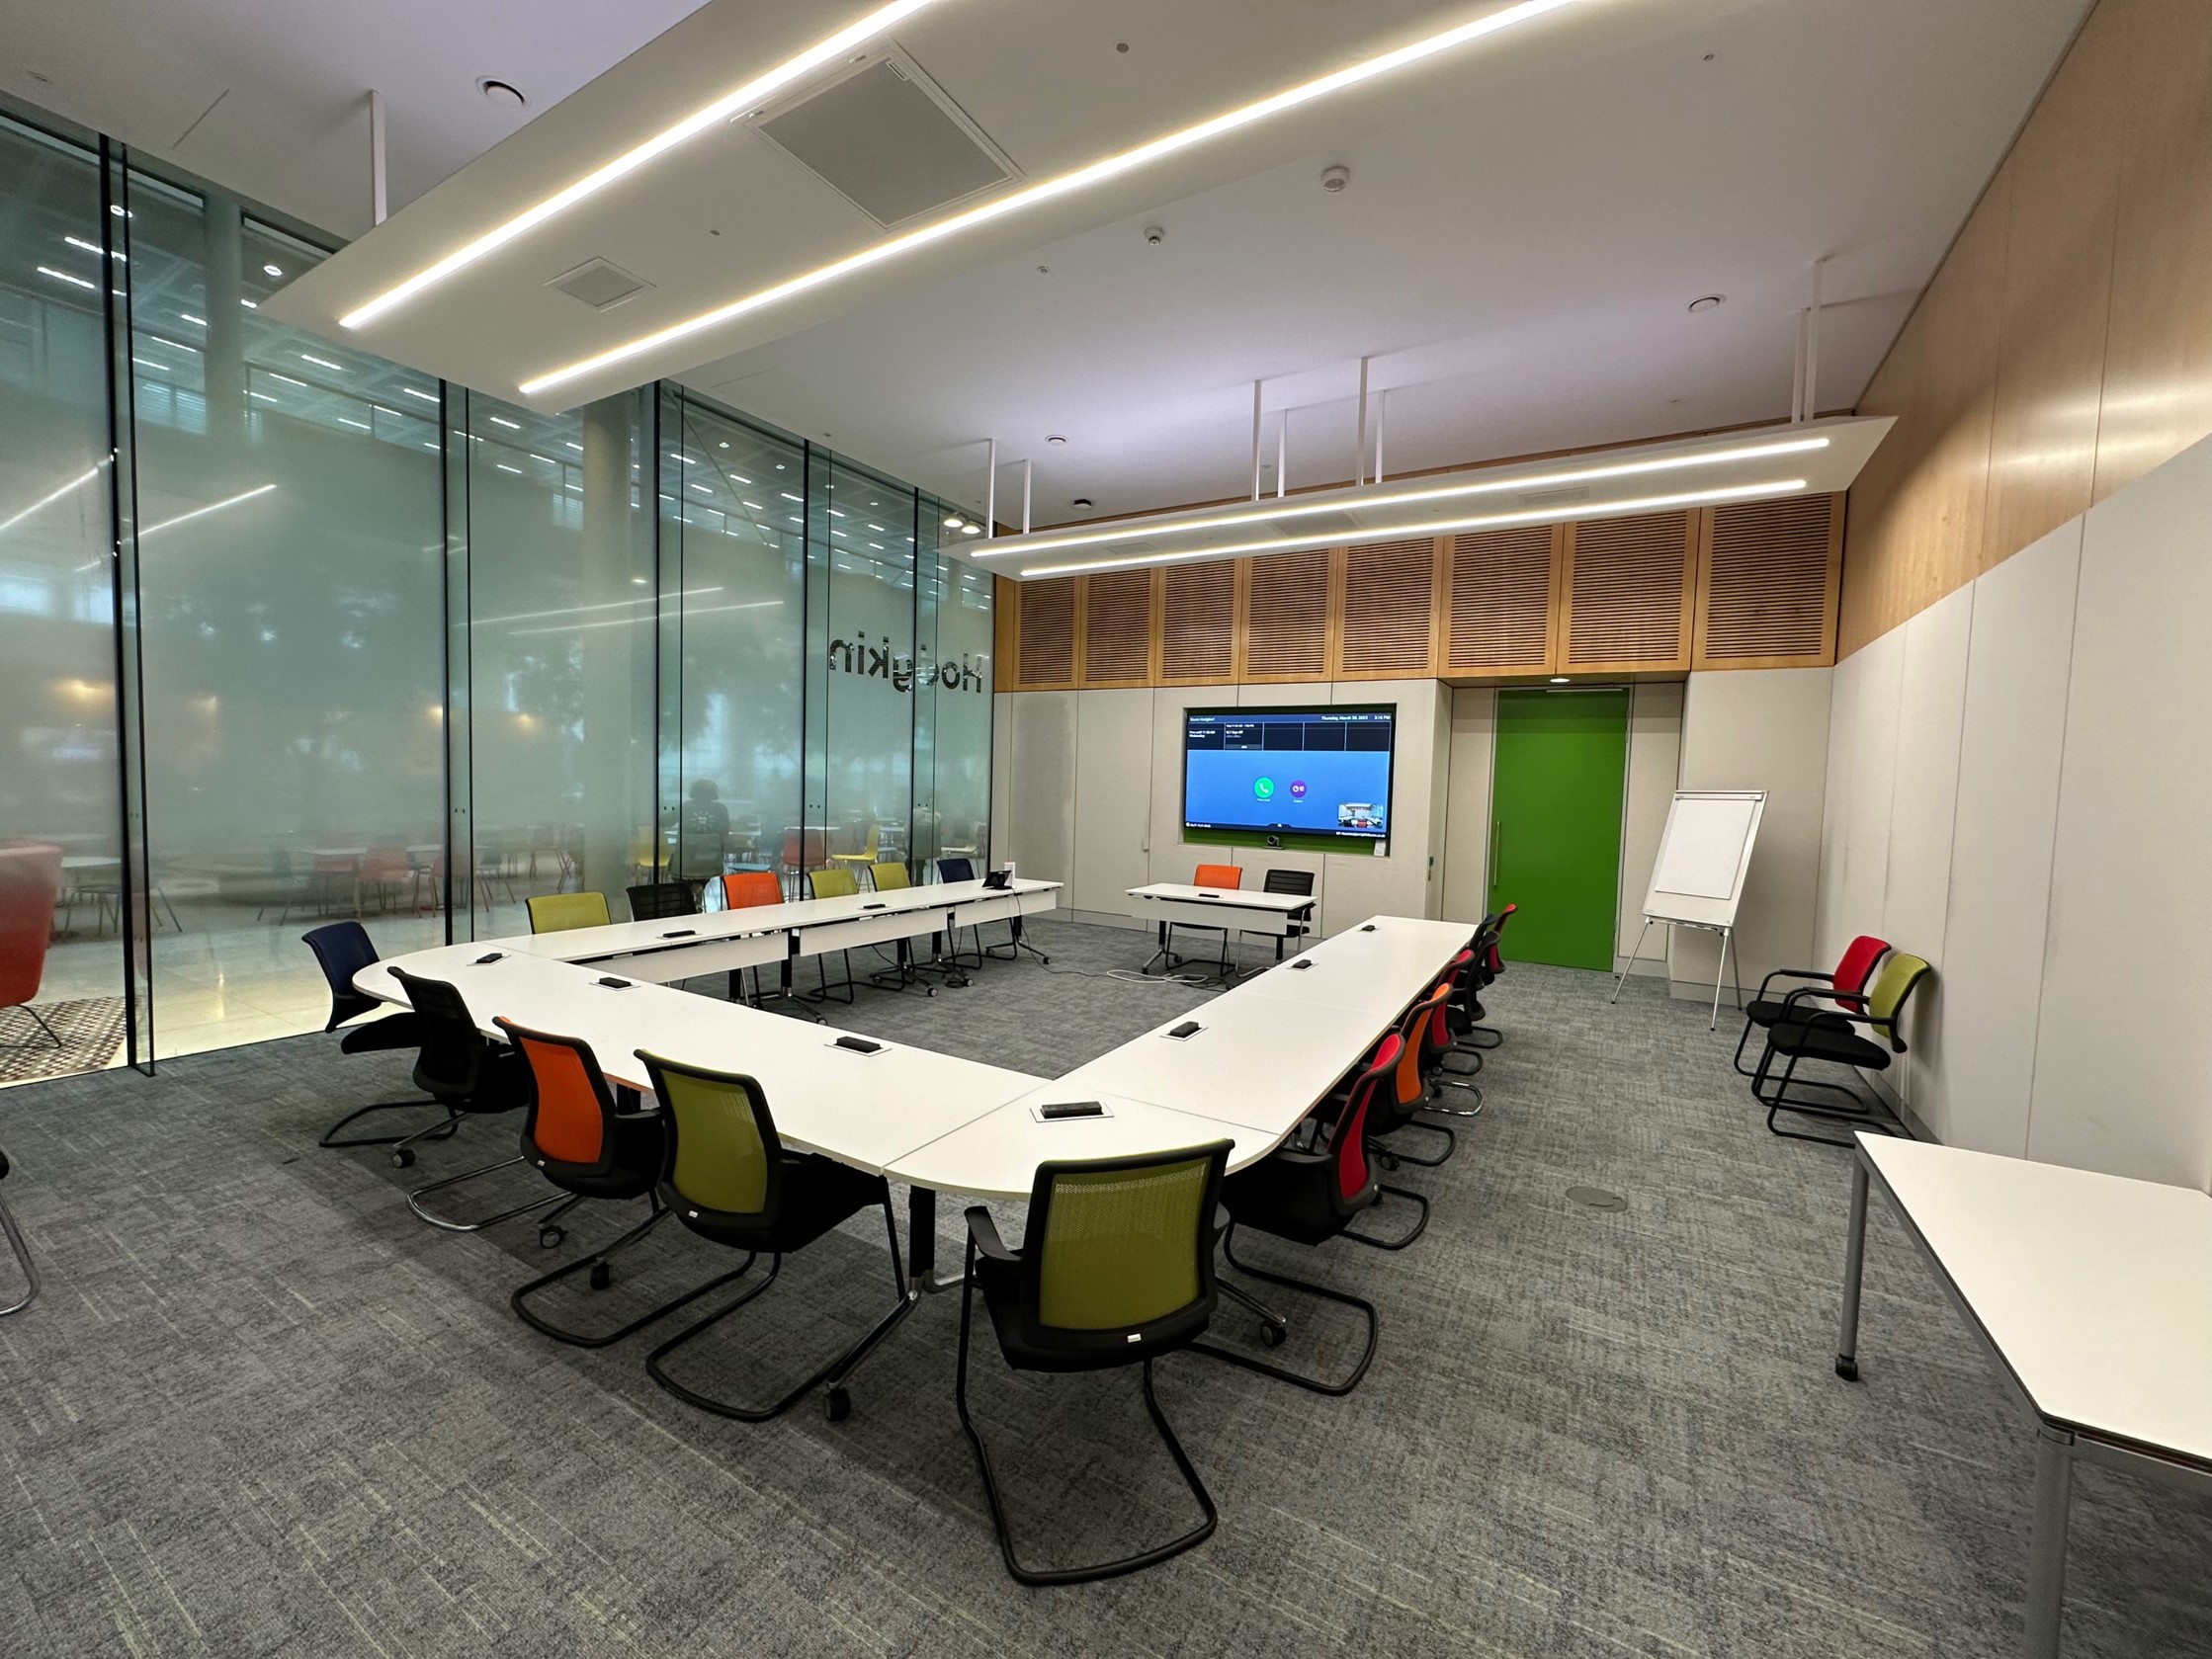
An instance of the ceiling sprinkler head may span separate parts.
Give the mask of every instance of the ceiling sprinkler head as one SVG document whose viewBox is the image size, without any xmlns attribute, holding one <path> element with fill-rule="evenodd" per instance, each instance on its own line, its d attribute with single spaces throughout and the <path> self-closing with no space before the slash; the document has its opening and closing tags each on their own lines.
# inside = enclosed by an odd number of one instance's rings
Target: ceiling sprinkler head
<svg viewBox="0 0 2212 1659">
<path fill-rule="evenodd" d="M 1351 172 L 1348 166 L 1339 164 L 1326 167 L 1320 177 L 1321 188 L 1326 192 L 1332 194 L 1340 193 L 1346 189 L 1351 179 Z"/>
<path fill-rule="evenodd" d="M 1163 245 L 1166 238 L 1166 232 L 1162 226 L 1154 224 L 1145 228 L 1144 236 L 1148 246 L 1156 247 Z"/>
</svg>

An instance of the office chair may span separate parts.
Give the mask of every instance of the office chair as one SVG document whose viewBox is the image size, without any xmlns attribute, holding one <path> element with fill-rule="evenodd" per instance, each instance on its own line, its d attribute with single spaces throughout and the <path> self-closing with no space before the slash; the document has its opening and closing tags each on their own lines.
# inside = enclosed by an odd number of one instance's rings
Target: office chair
<svg viewBox="0 0 2212 1659">
<path fill-rule="evenodd" d="M 1865 987 L 1877 963 L 1890 950 L 1889 942 L 1870 936 L 1858 936 L 1846 947 L 1832 972 L 1811 969 L 1776 969 L 1765 975 L 1752 1001 L 1744 1008 L 1745 1024 L 1732 1063 L 1740 1074 L 1752 1077 L 1755 1071 L 1743 1065 L 1744 1050 L 1753 1029 L 1768 1030 L 1784 1016 L 1788 993 L 1773 998 L 1767 993 L 1777 980 L 1792 979 L 1829 987 L 1826 992 L 1816 992 L 1806 1001 L 1831 1001 L 1844 1011 L 1865 1012 Z"/>
<path fill-rule="evenodd" d="M 808 875 L 809 897 L 815 900 L 856 897 L 860 891 L 856 876 L 848 868 L 813 870 Z M 852 974 L 849 951 L 840 951 L 844 978 L 833 986 L 826 977 L 826 954 L 815 954 L 818 982 L 815 992 L 799 994 L 806 1000 L 816 1003 L 829 1002 L 837 991 L 843 993 L 839 1000 L 849 1005 L 856 999 L 856 988 Z"/>
<path fill-rule="evenodd" d="M 921 975 L 932 971 L 944 973 L 949 983 L 966 984 L 965 977 L 958 968 L 939 960 L 922 963 L 914 961 L 911 939 L 902 937 L 894 942 L 895 966 L 871 972 L 871 982 L 883 988 L 900 990 L 920 986 L 927 995 L 934 996 L 934 987 L 923 982 Z M 872 867 L 873 889 L 879 893 L 910 889 L 913 884 L 906 865 L 902 862 L 884 862 Z"/>
<path fill-rule="evenodd" d="M 526 1029 L 500 1017 L 494 1019 L 523 1062 L 527 1080 L 527 1114 L 521 1139 L 522 1156 L 557 1188 L 579 1200 L 621 1202 L 647 1196 L 650 1207 L 646 1219 L 597 1251 L 528 1283 L 511 1293 L 511 1307 L 532 1328 L 571 1347 L 598 1348 L 616 1343 L 744 1273 L 744 1268 L 714 1279 L 613 1330 L 595 1336 L 553 1324 L 528 1306 L 528 1297 L 586 1269 L 592 1290 L 605 1289 L 612 1281 L 612 1258 L 649 1235 L 669 1213 L 657 1191 L 668 1159 L 667 1119 L 657 1108 L 642 1107 L 634 1090 L 612 1090 L 588 1044 L 576 1038 Z M 562 1230 L 549 1219 L 541 1225 L 541 1245 L 552 1232 L 556 1243 Z"/>
<path fill-rule="evenodd" d="M 456 1126 L 468 1116 L 501 1114 L 521 1109 L 527 1101 L 528 1075 L 519 1053 L 493 1041 L 481 1035 L 462 993 L 449 982 L 421 978 L 396 967 L 390 970 L 423 1022 L 422 1046 L 414 1072 L 414 1083 L 448 1109 L 448 1122 Z M 421 1202 L 429 1195 L 522 1163 L 520 1151 L 514 1156 L 425 1185 L 409 1194 L 409 1206 L 420 1219 L 445 1231 L 472 1232 L 557 1204 L 542 1221 L 542 1246 L 560 1242 L 552 1223 L 578 1200 L 542 1199 L 465 1223 L 430 1214 Z M 395 1167 L 406 1168 L 414 1162 L 413 1142 L 431 1136 L 431 1129 L 395 1141 L 391 1155 Z"/>
<path fill-rule="evenodd" d="M 881 852 L 881 825 L 871 823 L 864 846 L 858 852 L 832 853 L 828 857 L 831 864 L 843 870 L 854 877 L 856 891 L 858 873 L 864 868 L 873 868 L 879 860 Z"/>
<path fill-rule="evenodd" d="M 1262 892 L 1312 898 L 1315 879 L 1313 871 L 1291 869 L 1269 869 L 1264 874 Z M 1309 905 L 1291 913 L 1288 935 L 1273 936 L 1276 961 L 1283 960 L 1286 938 L 1295 943 L 1293 954 L 1312 933 L 1313 906 Z"/>
<path fill-rule="evenodd" d="M 1226 978 L 1234 974 L 1234 968 L 1230 958 L 1232 929 L 1183 921 L 1170 921 L 1164 924 L 1165 935 L 1162 941 L 1163 967 L 1169 972 L 1193 959 L 1176 955 L 1172 949 L 1175 929 L 1179 926 L 1188 930 L 1220 935 L 1222 944 L 1221 954 L 1216 965 Z M 1242 870 L 1234 865 L 1200 864 L 1196 869 L 1191 885 L 1199 888 L 1227 891 L 1240 890 Z"/>
<path fill-rule="evenodd" d="M 1423 1121 L 1436 1084 L 1436 1059 L 1448 1044 L 1448 1033 L 1444 1028 L 1444 1012 L 1450 993 L 1449 978 L 1437 982 L 1402 1019 L 1396 1033 L 1402 1043 L 1393 1088 L 1377 1098 L 1368 1118 L 1370 1148 L 1388 1170 L 1404 1164 L 1431 1168 L 1444 1164 L 1456 1150 L 1456 1134 L 1449 1126 Z M 1385 1145 L 1382 1138 L 1406 1128 L 1420 1128 L 1443 1136 L 1443 1148 L 1431 1157 Z M 1427 1224 L 1426 1200 L 1408 1190 L 1386 1187 L 1383 1191 L 1411 1200 L 1421 1205 L 1421 1222 L 1404 1242 L 1408 1244 Z"/>
<path fill-rule="evenodd" d="M 902 862 L 877 863 L 871 867 L 871 878 L 874 889 L 880 892 L 911 888 L 913 884 L 906 865 Z"/>
<path fill-rule="evenodd" d="M 1465 1041 L 1473 1027 L 1474 982 L 1481 958 L 1481 933 L 1453 958 L 1443 977 L 1448 989 L 1441 1020 L 1423 1031 L 1433 1041 L 1433 1051 L 1424 1060 L 1431 1074 L 1431 1100 L 1426 1111 L 1454 1117 L 1471 1118 L 1481 1115 L 1485 1099 L 1482 1087 L 1465 1080 L 1483 1069 L 1483 1052 Z M 1458 1090 L 1474 1096 L 1473 1106 L 1445 1106 L 1437 1094 L 1442 1087 Z"/>
<path fill-rule="evenodd" d="M 958 946 L 958 928 L 947 941 L 949 949 L 948 961 L 955 967 L 980 969 L 986 956 L 996 956 L 1001 948 L 997 946 L 985 947 L 980 937 L 981 923 L 967 927 L 974 942 L 973 953 L 962 953 Z M 935 862 L 940 883 L 971 882 L 978 878 L 973 859 L 961 856 L 940 858 Z M 1019 942 L 1018 930 L 1009 922 L 1009 939 L 1003 948 L 1008 960 L 1018 955 Z"/>
<path fill-rule="evenodd" d="M 699 913 L 699 900 L 692 885 L 689 881 L 678 880 L 638 884 L 627 887 L 627 896 L 633 919 L 637 921 L 656 920 Z"/>
<path fill-rule="evenodd" d="M 29 1306 L 39 1292 L 40 1281 L 29 1247 L 4 1200 L 0 1196 L 0 1232 L 4 1232 L 25 1277 L 26 1288 L 20 1299 L 0 1308 L 0 1318 L 18 1312 Z M 11 1167 L 5 1152 L 0 1150 L 0 1183 L 4 1183 Z"/>
<path fill-rule="evenodd" d="M 611 925 L 611 915 L 604 893 L 595 892 L 560 892 L 530 897 L 526 903 L 533 935 Z"/>
<path fill-rule="evenodd" d="M 302 936 L 325 977 L 332 1001 L 324 1032 L 387 1006 L 355 988 L 355 976 L 380 959 L 363 925 L 351 919 L 323 925 Z M 340 1041 L 341 1052 L 351 1054 L 420 1047 L 424 1037 L 422 1017 L 410 1011 L 400 1011 L 347 1032 Z M 426 1096 L 409 1100 L 374 1103 L 349 1113 L 328 1126 L 316 1143 L 323 1148 L 394 1145 L 402 1136 L 372 1136 L 337 1138 L 348 1124 L 375 1112 L 440 1105 L 436 1099 Z M 428 1139 L 449 1139 L 456 1127 L 450 1120 L 432 1125 Z"/>
<path fill-rule="evenodd" d="M 1902 1025 L 1910 1000 L 1934 970 L 1925 959 L 1893 950 L 1866 992 L 1863 1013 L 1821 1004 L 1823 993 L 1813 986 L 1790 992 L 1781 1017 L 1767 1031 L 1767 1045 L 1751 1082 L 1754 1099 L 1767 1108 L 1767 1127 L 1780 1136 L 1848 1145 L 1850 1140 L 1782 1128 L 1776 1120 L 1780 1111 L 1899 1134 L 1885 1113 L 1843 1084 L 1796 1077 L 1798 1063 L 1809 1058 L 1865 1070 L 1886 1070 L 1893 1055 L 1908 1052 Z M 1788 1061 L 1778 1079 L 1771 1074 L 1777 1055 Z M 1853 1027 L 1865 1027 L 1881 1043 L 1858 1035 Z"/>
<path fill-rule="evenodd" d="M 1389 1096 L 1404 1044 L 1396 1033 L 1386 1037 L 1326 1120 L 1310 1118 L 1267 1158 L 1227 1179 L 1222 1200 L 1232 1221 L 1223 1238 L 1224 1259 L 1240 1274 L 1358 1309 L 1368 1328 L 1362 1355 L 1346 1376 L 1330 1382 L 1226 1349 L 1200 1343 L 1195 1351 L 1321 1394 L 1346 1395 L 1362 1380 L 1378 1349 L 1379 1323 L 1375 1307 L 1365 1299 L 1308 1281 L 1252 1267 L 1234 1257 L 1234 1229 L 1242 1227 L 1315 1248 L 1337 1236 L 1352 1237 L 1351 1221 L 1380 1203 L 1382 1193 L 1367 1154 L 1370 1113 Z M 1220 1287 L 1261 1316 L 1263 1344 L 1274 1349 L 1287 1340 L 1288 1322 L 1224 1279 Z"/>
<path fill-rule="evenodd" d="M 61 886 L 63 849 L 57 844 L 28 843 L 0 847 L 0 1013 L 21 1007 L 55 1049 L 66 1046 L 33 1003 L 40 991 Z M 6 1047 L 29 1047 L 33 1044 L 9 1042 Z"/>
<path fill-rule="evenodd" d="M 1135 1158 L 1045 1162 L 1036 1171 L 1022 1248 L 1008 1249 L 985 1208 L 971 1207 L 958 1350 L 955 1408 L 974 1449 L 1007 1571 L 1021 1584 L 1042 1585 L 1090 1582 L 1154 1565 L 1204 1541 L 1217 1527 L 1217 1508 L 1155 1399 L 1151 1367 L 1157 1355 L 1192 1346 L 1205 1331 L 1217 1302 L 1214 1264 L 1223 1174 L 1232 1143 L 1223 1140 Z M 1068 1372 L 1141 1366 L 1143 1397 L 1157 1431 L 1204 1514 L 1201 1525 L 1180 1536 L 1130 1556 L 1091 1565 L 1049 1569 L 1025 1566 L 1018 1556 L 989 1452 L 969 1412 L 967 1395 L 973 1305 L 980 1292 L 1003 1358 L 1016 1370 Z"/>
<path fill-rule="evenodd" d="M 1471 1023 L 1460 1038 L 1464 1047 L 1479 1050 L 1498 1047 L 1503 1039 L 1503 1033 L 1483 1023 L 1488 1017 L 1479 995 L 1506 971 L 1501 953 L 1502 933 L 1517 911 L 1517 903 L 1507 903 L 1501 910 L 1485 919 L 1484 930 L 1488 935 L 1488 944 L 1479 947 L 1470 1007 Z"/>
<path fill-rule="evenodd" d="M 645 1369 L 659 1386 L 697 1408 L 748 1423 L 777 1417 L 819 1384 L 827 1383 L 826 1414 L 831 1422 L 844 1421 L 851 1409 L 845 1382 L 867 1354 L 905 1316 L 911 1305 L 887 1180 L 823 1157 L 785 1151 L 761 1086 L 750 1076 L 706 1070 L 638 1050 L 668 1120 L 669 1160 L 660 1185 L 660 1200 L 688 1229 L 711 1242 L 746 1252 L 745 1263 L 725 1280 L 745 1273 L 762 1252 L 772 1256 L 766 1278 L 729 1303 L 663 1343 L 648 1356 Z M 766 1407 L 751 1407 L 713 1397 L 675 1380 L 663 1366 L 669 1355 L 735 1313 L 775 1283 L 785 1256 L 801 1251 L 866 1208 L 882 1208 L 895 1295 L 892 1308 L 851 1345 Z"/>
<path fill-rule="evenodd" d="M 725 911 L 780 905 L 786 901 L 781 879 L 773 871 L 752 871 L 727 873 L 719 877 Z M 748 997 L 744 987 L 744 968 L 728 970 L 728 999 L 763 1009 L 770 1002 L 780 1001 L 792 1004 L 797 1011 L 818 1024 L 823 1018 L 801 1006 L 801 997 L 791 986 L 788 956 L 780 969 L 780 987 L 773 991 L 761 990 L 759 970 L 755 969 L 754 990 Z"/>
</svg>

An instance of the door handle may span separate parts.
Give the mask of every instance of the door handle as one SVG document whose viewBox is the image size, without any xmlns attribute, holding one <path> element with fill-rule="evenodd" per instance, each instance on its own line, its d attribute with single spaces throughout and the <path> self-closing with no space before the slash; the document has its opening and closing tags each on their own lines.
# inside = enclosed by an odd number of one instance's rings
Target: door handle
<svg viewBox="0 0 2212 1659">
<path fill-rule="evenodd" d="M 1502 820 L 1493 819 L 1492 832 L 1489 852 L 1489 871 L 1487 886 L 1494 891 L 1501 863 L 1500 853 L 1502 836 Z"/>
</svg>

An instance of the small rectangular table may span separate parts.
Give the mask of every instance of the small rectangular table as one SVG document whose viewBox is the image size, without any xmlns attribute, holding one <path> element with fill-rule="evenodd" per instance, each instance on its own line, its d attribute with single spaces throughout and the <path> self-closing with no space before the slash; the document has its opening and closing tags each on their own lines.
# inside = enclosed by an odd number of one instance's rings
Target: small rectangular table
<svg viewBox="0 0 2212 1659">
<path fill-rule="evenodd" d="M 1275 937 L 1277 961 L 1282 958 L 1283 940 L 1294 935 L 1300 923 L 1310 920 L 1318 901 L 1307 895 L 1267 893 L 1161 882 L 1126 890 L 1133 917 L 1156 923 L 1158 948 L 1142 970 L 1149 973 L 1153 962 L 1162 962 L 1169 970 L 1180 963 L 1168 950 L 1169 929 L 1176 924 L 1222 930 L 1226 939 L 1221 966 L 1226 976 L 1234 976 L 1226 942 L 1231 934 L 1247 931 Z"/>
<path fill-rule="evenodd" d="M 2200 1191 L 1858 1132 L 1852 1182 L 1847 1258 L 1835 1369 L 1857 1381 L 1857 1336 L 1869 1188 L 1878 1183 L 1994 1358 L 2035 1431 L 2037 1473 L 2023 1653 L 2029 1659 L 2055 1659 L 2059 1652 L 2072 1464 L 2079 1459 L 2203 1489 L 2212 1488 L 2212 1198 Z"/>
</svg>

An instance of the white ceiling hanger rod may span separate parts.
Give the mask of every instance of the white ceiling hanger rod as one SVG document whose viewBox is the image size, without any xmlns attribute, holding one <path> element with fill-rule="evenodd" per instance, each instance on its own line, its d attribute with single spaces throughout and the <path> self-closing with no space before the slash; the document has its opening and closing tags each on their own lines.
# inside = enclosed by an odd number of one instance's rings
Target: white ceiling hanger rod
<svg viewBox="0 0 2212 1659">
<path fill-rule="evenodd" d="M 1281 500 L 1287 493 L 1287 435 L 1289 412 L 1286 408 L 1278 418 L 1278 440 L 1276 469 L 1276 497 Z"/>
<path fill-rule="evenodd" d="M 373 88 L 368 94 L 372 225 L 381 225 L 387 217 L 386 115 L 384 95 Z"/>
<path fill-rule="evenodd" d="M 1387 387 L 1376 394 L 1375 421 L 1375 438 L 1373 456 L 1373 481 L 1380 482 L 1384 479 L 1384 442 L 1385 418 L 1387 411 Z"/>
<path fill-rule="evenodd" d="M 1360 359 L 1359 377 L 1357 435 L 1355 443 L 1355 475 L 1352 484 L 1357 487 L 1367 482 L 1365 471 L 1367 455 L 1368 425 L 1368 401 L 1370 359 L 1364 356 Z"/>
<path fill-rule="evenodd" d="M 1805 378 L 1805 419 L 1810 421 L 1818 418 L 1818 389 L 1820 359 L 1820 338 L 1823 303 L 1823 282 L 1826 260 L 1826 256 L 1814 262 L 1808 326 Z"/>
<path fill-rule="evenodd" d="M 1023 462 L 1024 470 L 1022 502 L 1022 534 L 1029 535 L 1032 527 L 1033 479 L 1034 465 L 1033 458 L 1025 458 Z"/>
<path fill-rule="evenodd" d="M 1252 483 L 1251 500 L 1258 501 L 1261 496 L 1261 478 L 1262 466 L 1261 454 L 1263 407 L 1263 380 L 1255 378 L 1253 384 L 1252 407 Z"/>
<path fill-rule="evenodd" d="M 995 537 L 995 509 L 996 477 L 998 466 L 996 439 L 988 439 L 985 509 L 983 531 L 983 537 L 986 540 Z"/>
</svg>

